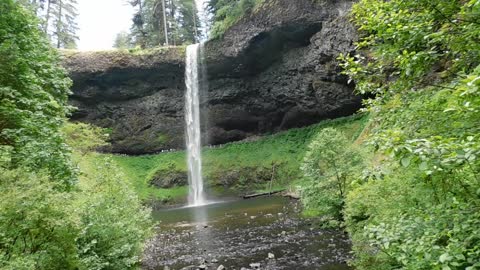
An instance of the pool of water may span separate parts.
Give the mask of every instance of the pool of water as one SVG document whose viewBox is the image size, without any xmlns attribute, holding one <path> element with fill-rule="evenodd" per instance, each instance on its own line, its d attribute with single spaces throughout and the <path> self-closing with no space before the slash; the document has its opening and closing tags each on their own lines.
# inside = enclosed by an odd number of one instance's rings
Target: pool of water
<svg viewBox="0 0 480 270">
<path fill-rule="evenodd" d="M 299 213 L 300 208 L 297 202 L 281 197 L 263 197 L 254 199 L 226 201 L 193 208 L 180 208 L 159 210 L 153 213 L 154 219 L 158 222 L 156 235 L 147 245 L 142 264 L 144 269 L 217 269 L 221 264 L 227 269 L 307 269 L 340 270 L 350 269 L 345 263 L 349 258 L 350 244 L 348 238 L 343 232 L 319 229 L 315 224 L 315 220 L 302 218 Z"/>
</svg>

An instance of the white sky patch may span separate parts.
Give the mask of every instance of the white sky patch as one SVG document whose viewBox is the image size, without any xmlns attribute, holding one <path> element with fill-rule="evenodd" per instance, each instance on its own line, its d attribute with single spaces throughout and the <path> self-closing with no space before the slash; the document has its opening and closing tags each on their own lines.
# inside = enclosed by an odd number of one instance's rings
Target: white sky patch
<svg viewBox="0 0 480 270">
<path fill-rule="evenodd" d="M 122 31 L 128 31 L 132 24 L 132 20 L 134 9 L 126 0 L 78 0 L 78 10 L 79 14 L 78 18 L 78 22 L 80 30 L 78 32 L 79 40 L 77 43 L 79 50 L 104 50 L 111 49 L 113 46 L 114 40 L 117 34 Z"/>
</svg>

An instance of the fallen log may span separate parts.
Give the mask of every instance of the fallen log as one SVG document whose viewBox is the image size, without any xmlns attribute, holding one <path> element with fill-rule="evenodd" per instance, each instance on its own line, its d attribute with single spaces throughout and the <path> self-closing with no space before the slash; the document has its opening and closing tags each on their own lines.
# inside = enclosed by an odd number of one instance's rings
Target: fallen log
<svg viewBox="0 0 480 270">
<path fill-rule="evenodd" d="M 257 197 L 266 196 L 277 194 L 285 191 L 287 189 L 281 189 L 283 190 L 279 190 L 267 192 L 258 193 L 245 195 L 243 197 L 244 199 L 248 199 Z"/>
</svg>

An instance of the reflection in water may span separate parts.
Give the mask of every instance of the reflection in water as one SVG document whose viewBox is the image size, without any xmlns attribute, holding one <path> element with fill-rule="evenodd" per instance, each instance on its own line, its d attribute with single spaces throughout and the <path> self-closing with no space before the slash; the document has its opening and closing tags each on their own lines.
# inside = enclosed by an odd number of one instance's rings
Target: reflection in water
<svg viewBox="0 0 480 270">
<path fill-rule="evenodd" d="M 200 207 L 192 208 L 190 213 L 193 213 L 193 220 L 196 228 L 196 232 L 193 236 L 201 249 L 208 252 L 212 250 L 213 248 L 211 240 L 212 238 L 212 234 L 211 229 L 208 224 L 208 209 L 206 206 Z"/>
</svg>

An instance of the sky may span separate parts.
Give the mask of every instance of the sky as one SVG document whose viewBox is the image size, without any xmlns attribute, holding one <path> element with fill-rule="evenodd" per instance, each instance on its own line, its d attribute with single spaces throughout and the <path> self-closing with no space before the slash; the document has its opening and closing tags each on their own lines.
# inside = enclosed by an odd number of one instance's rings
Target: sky
<svg viewBox="0 0 480 270">
<path fill-rule="evenodd" d="M 126 0 L 78 0 L 78 10 L 79 14 L 78 19 L 79 29 L 79 40 L 77 44 L 79 50 L 102 50 L 111 49 L 115 38 L 117 34 L 122 31 L 128 31 L 131 26 L 131 22 L 134 12 L 134 8 L 129 5 Z"/>
</svg>

